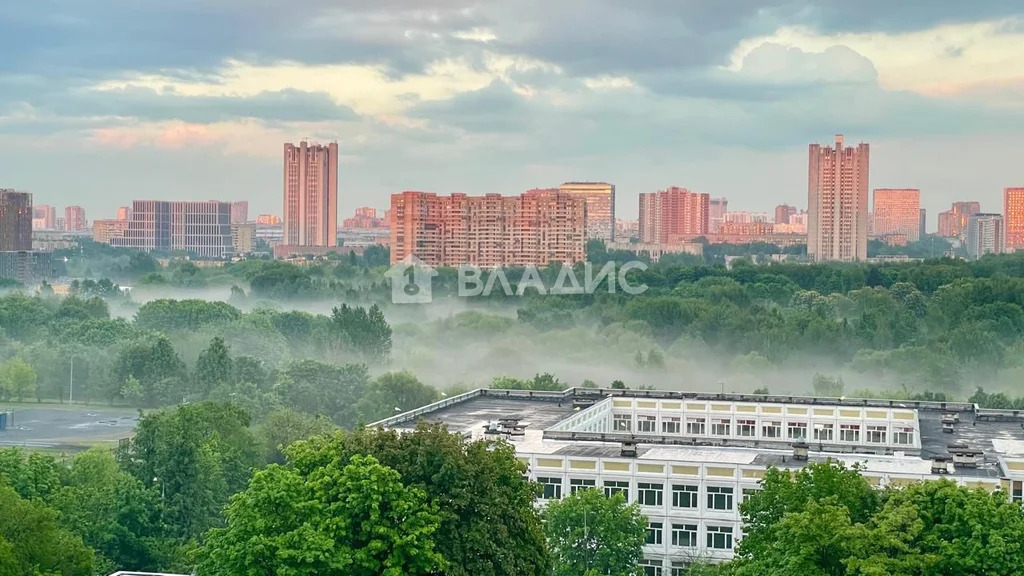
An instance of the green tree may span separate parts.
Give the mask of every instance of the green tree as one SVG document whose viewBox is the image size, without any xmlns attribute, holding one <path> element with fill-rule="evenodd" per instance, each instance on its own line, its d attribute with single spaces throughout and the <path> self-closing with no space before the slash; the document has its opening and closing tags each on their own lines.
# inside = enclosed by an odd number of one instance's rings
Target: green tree
<svg viewBox="0 0 1024 576">
<path fill-rule="evenodd" d="M 19 357 L 15 357 L 0 365 L 0 389 L 5 399 L 16 398 L 19 402 L 24 400 L 25 396 L 35 391 L 37 384 L 37 375 L 32 366 Z"/>
<path fill-rule="evenodd" d="M 812 382 L 813 391 L 815 396 L 834 397 L 839 397 L 843 396 L 844 387 L 844 383 L 841 377 L 832 377 L 818 373 L 814 375 Z"/>
<path fill-rule="evenodd" d="M 647 531 L 647 518 L 641 514 L 638 504 L 628 505 L 621 494 L 615 494 L 610 499 L 597 490 L 581 490 L 561 500 L 550 503 L 545 512 L 545 530 L 554 563 L 554 575 L 559 576 L 595 576 L 600 575 L 629 576 L 640 576 L 642 572 L 638 564 L 643 555 L 643 548 Z"/>
<path fill-rule="evenodd" d="M 80 539 L 58 525 L 56 513 L 42 502 L 22 499 L 12 488 L 0 484 L 0 574 L 7 576 L 93 576 L 94 553 Z"/>
<path fill-rule="evenodd" d="M 252 470 L 263 462 L 260 448 L 249 428 L 250 422 L 248 414 L 231 404 L 198 403 L 147 414 L 141 418 L 134 437 L 129 446 L 118 454 L 119 465 L 146 486 L 152 486 L 160 492 L 165 521 L 172 535 L 181 538 L 196 537 L 220 522 L 220 512 L 230 496 L 244 488 Z"/>
<path fill-rule="evenodd" d="M 448 576 L 550 576 L 550 562 L 539 515 L 534 505 L 536 497 L 534 487 L 524 480 L 525 466 L 516 459 L 514 447 L 508 444 L 483 441 L 467 442 L 458 434 L 451 434 L 444 427 L 421 424 L 416 430 L 399 433 L 393 430 L 361 430 L 351 433 L 340 433 L 295 444 L 286 450 L 295 468 L 304 475 L 329 464 L 334 455 L 344 459 L 356 454 L 372 455 L 384 465 L 399 472 L 405 485 L 423 490 L 442 518 L 435 540 L 441 543 L 447 566 L 443 573 Z"/>
<path fill-rule="evenodd" d="M 438 399 L 438 392 L 432 387 L 422 384 L 410 371 L 384 373 L 379 376 L 368 385 L 363 396 L 356 407 L 360 418 L 367 423 L 376 421 L 398 413 L 404 412 L 430 404 Z"/>
<path fill-rule="evenodd" d="M 324 416 L 315 416 L 307 414 L 288 408 L 282 408 L 269 413 L 258 426 L 255 433 L 263 446 L 267 461 L 271 463 L 285 463 L 284 449 L 296 441 L 305 440 L 318 435 L 327 434 L 337 429 L 332 422 Z"/>
<path fill-rule="evenodd" d="M 843 509 L 852 523 L 865 523 L 880 507 L 881 498 L 879 492 L 870 486 L 859 473 L 857 468 L 847 468 L 841 463 L 827 461 L 820 463 L 811 463 L 793 474 L 788 470 L 769 469 L 762 481 L 762 489 L 751 496 L 740 506 L 744 524 L 744 536 L 737 549 L 738 556 L 745 558 L 756 558 L 774 545 L 777 537 L 774 531 L 785 515 L 803 513 L 811 503 L 819 502 Z M 832 515 L 833 510 L 816 510 L 824 515 Z"/>
<path fill-rule="evenodd" d="M 201 398 L 207 397 L 212 389 L 221 384 L 229 383 L 232 376 L 232 358 L 223 338 L 217 336 L 212 339 L 208 348 L 201 352 L 198 358 L 193 375 L 194 385 L 194 391 Z"/>
<path fill-rule="evenodd" d="M 436 538 L 440 519 L 422 490 L 403 485 L 399 473 L 382 465 L 372 456 L 353 455 L 347 460 L 336 454 L 315 455 L 329 460 L 324 466 L 309 470 L 273 465 L 255 474 L 247 489 L 233 499 L 227 510 L 227 527 L 210 531 L 199 554 L 198 575 L 243 574 L 350 576 L 395 576 L 436 574 L 444 565 Z M 309 445 L 295 447 L 296 452 L 318 449 Z"/>
<path fill-rule="evenodd" d="M 283 404 L 309 414 L 326 416 L 339 426 L 352 427 L 357 423 L 356 404 L 364 393 L 369 382 L 369 374 L 366 366 L 362 364 L 350 364 L 339 366 L 307 359 L 289 364 L 283 371 L 277 389 Z"/>
</svg>

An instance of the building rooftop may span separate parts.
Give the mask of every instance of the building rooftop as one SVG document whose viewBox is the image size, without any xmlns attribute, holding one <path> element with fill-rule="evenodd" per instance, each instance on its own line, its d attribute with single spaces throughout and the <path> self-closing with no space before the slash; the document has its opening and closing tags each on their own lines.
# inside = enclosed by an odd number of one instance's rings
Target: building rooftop
<svg viewBox="0 0 1024 576">
<path fill-rule="evenodd" d="M 676 434 L 645 433 L 612 429 L 613 414 L 657 411 L 663 419 L 702 414 L 688 411 L 703 402 L 712 422 L 727 417 L 735 425 L 744 418 L 794 421 L 799 413 L 813 424 L 817 414 L 829 413 L 834 420 L 889 426 L 889 444 L 823 442 L 807 439 L 808 461 L 840 460 L 849 465 L 857 463 L 867 472 L 882 474 L 931 475 L 934 458 L 956 460 L 948 470 L 948 475 L 975 478 L 1002 478 L 1024 474 L 1024 411 L 981 410 L 969 403 L 777 396 L 574 388 L 563 392 L 477 390 L 377 422 L 374 426 L 411 430 L 420 420 L 447 425 L 450 430 L 478 440 L 500 420 L 513 421 L 519 432 L 506 435 L 521 454 L 611 458 L 622 458 L 623 442 L 635 442 L 637 460 L 677 461 L 791 468 L 801 468 L 806 462 L 794 458 L 794 441 L 781 437 L 763 439 L 690 435 L 684 430 Z M 904 426 L 914 431 L 914 439 L 904 447 L 892 445 L 895 429 Z M 976 465 L 955 459 L 952 452 L 977 451 Z M 1006 461 L 1020 459 L 1020 464 L 1008 465 Z M 860 421 L 848 415 L 858 413 Z M 731 412 L 715 413 L 728 407 Z"/>
</svg>

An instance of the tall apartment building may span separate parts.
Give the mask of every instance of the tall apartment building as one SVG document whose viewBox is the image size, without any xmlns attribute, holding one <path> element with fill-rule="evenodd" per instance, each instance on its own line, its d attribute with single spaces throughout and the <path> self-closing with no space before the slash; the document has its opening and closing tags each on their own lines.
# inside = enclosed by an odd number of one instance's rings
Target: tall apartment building
<svg viewBox="0 0 1024 576">
<path fill-rule="evenodd" d="M 231 224 L 237 224 L 248 222 L 248 201 L 237 201 L 232 203 L 231 210 Z"/>
<path fill-rule="evenodd" d="M 976 213 L 968 218 L 965 246 L 969 259 L 977 259 L 987 254 L 999 254 L 1004 251 L 1005 239 L 1004 217 L 999 214 Z"/>
<path fill-rule="evenodd" d="M 591 239 L 600 239 L 607 243 L 615 241 L 615 185 L 603 182 L 567 182 L 560 185 L 558 189 L 561 193 L 584 197 L 586 206 L 586 238 Z"/>
<path fill-rule="evenodd" d="M 861 143 L 856 148 L 844 147 L 843 136 L 838 134 L 833 147 L 810 144 L 809 149 L 808 219 L 808 254 L 812 260 L 821 261 L 837 260 L 842 261 L 862 260 L 867 259 L 869 147 L 868 143 Z"/>
<path fill-rule="evenodd" d="M 873 213 L 872 228 L 874 236 L 886 236 L 894 234 L 904 234 L 909 242 L 916 242 L 920 240 L 921 234 L 920 190 L 916 189 L 894 189 L 878 188 L 873 191 Z"/>
<path fill-rule="evenodd" d="M 231 203 L 214 201 L 186 202 L 151 201 L 134 201 L 132 208 L 132 217 L 122 235 L 110 239 L 111 245 L 146 251 L 165 251 L 179 250 L 205 258 L 221 258 L 233 254 L 231 226 Z"/>
<path fill-rule="evenodd" d="M 284 244 L 291 246 L 308 246 L 331 247 L 337 246 L 338 154 L 338 144 L 334 142 L 327 145 L 309 144 L 303 140 L 298 146 L 288 143 L 284 144 Z"/>
<path fill-rule="evenodd" d="M 129 228 L 130 221 L 126 219 L 98 219 L 93 221 L 92 226 L 92 238 L 94 242 L 110 244 L 113 238 L 123 236 L 125 231 Z"/>
<path fill-rule="evenodd" d="M 577 194 L 562 193 L 558 189 L 529 190 L 520 196 L 503 196 L 496 194 L 475 197 L 459 194 L 444 196 L 424 192 L 410 191 L 392 195 L 390 228 L 391 262 L 396 263 L 411 255 L 432 266 L 457 266 L 466 264 L 484 267 L 500 266 L 546 265 L 552 262 L 576 263 L 585 259 L 585 227 L 586 199 Z"/>
<path fill-rule="evenodd" d="M 939 213 L 938 218 L 938 235 L 947 238 L 960 238 L 965 234 L 969 217 L 980 212 L 981 212 L 980 203 L 975 201 L 968 202 L 954 202 L 949 211 Z"/>
<path fill-rule="evenodd" d="M 47 205 L 35 205 L 33 208 L 33 217 L 32 226 L 34 230 L 55 230 L 57 220 L 55 207 Z"/>
<path fill-rule="evenodd" d="M 782 205 L 778 205 L 775 210 L 775 216 L 774 223 L 779 224 L 790 224 L 790 218 L 798 213 L 797 207 L 784 204 Z"/>
<path fill-rule="evenodd" d="M 117 216 L 117 220 L 129 220 L 131 216 L 131 211 L 130 207 L 125 206 L 118 208 Z"/>
<path fill-rule="evenodd" d="M 32 251 L 32 231 L 33 217 L 32 194 L 20 192 L 10 189 L 0 189 L 0 251 Z"/>
<path fill-rule="evenodd" d="M 725 215 L 728 211 L 728 200 L 725 198 L 711 198 L 709 202 L 709 227 L 708 232 L 714 234 L 718 232 L 718 228 L 724 221 Z"/>
<path fill-rule="evenodd" d="M 243 222 L 231 225 L 233 253 L 241 255 L 253 253 L 256 241 L 256 235 L 257 224 Z"/>
<path fill-rule="evenodd" d="M 87 222 L 84 208 L 80 206 L 67 206 L 65 209 L 65 216 L 64 220 L 65 224 L 65 230 L 70 231 L 81 231 L 87 229 Z"/>
<path fill-rule="evenodd" d="M 684 236 L 697 236 L 709 233 L 710 219 L 710 196 L 705 193 L 694 193 L 687 189 L 673 186 L 664 190 L 652 193 L 641 193 L 639 200 L 639 215 L 638 231 L 641 242 L 667 244 L 675 237 Z"/>
<path fill-rule="evenodd" d="M 920 238 L 923 238 L 927 233 L 927 213 L 925 208 L 920 208 L 919 217 L 919 226 Z"/>
<path fill-rule="evenodd" d="M 1004 188 L 1004 209 L 1003 213 L 1005 229 L 1005 247 L 1007 251 L 1024 250 L 1024 187 Z"/>
</svg>

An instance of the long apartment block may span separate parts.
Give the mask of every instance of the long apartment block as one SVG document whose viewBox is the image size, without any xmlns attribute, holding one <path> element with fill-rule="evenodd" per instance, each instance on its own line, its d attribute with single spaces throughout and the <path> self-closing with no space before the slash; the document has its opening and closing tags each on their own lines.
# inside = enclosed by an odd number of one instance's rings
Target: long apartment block
<svg viewBox="0 0 1024 576">
<path fill-rule="evenodd" d="M 512 443 L 531 480 L 541 484 L 540 506 L 581 489 L 600 489 L 609 495 L 619 492 L 638 504 L 650 521 L 642 566 L 649 576 L 678 576 L 694 560 L 728 561 L 743 532 L 738 505 L 754 492 L 769 468 L 798 470 L 809 462 L 836 461 L 858 466 L 869 484 L 882 488 L 948 477 L 959 485 L 1003 492 L 1015 502 L 1024 499 L 1024 412 L 983 410 L 970 403 L 950 403 L 573 388 L 564 392 L 477 390 L 383 420 L 372 426 L 411 431 L 421 420 L 444 425 L 468 439 L 498 438 Z"/>
</svg>

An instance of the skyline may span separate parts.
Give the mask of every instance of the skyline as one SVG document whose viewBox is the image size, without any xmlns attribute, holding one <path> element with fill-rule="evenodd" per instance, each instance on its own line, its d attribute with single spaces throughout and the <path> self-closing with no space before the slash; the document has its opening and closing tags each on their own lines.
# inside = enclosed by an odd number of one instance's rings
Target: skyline
<svg viewBox="0 0 1024 576">
<path fill-rule="evenodd" d="M 596 180 L 616 183 L 623 218 L 636 218 L 638 194 L 677 185 L 757 211 L 770 211 L 776 203 L 802 204 L 805 146 L 840 132 L 874 147 L 870 188 L 919 188 L 928 214 L 937 214 L 958 199 L 978 199 L 988 211 L 999 206 L 1003 188 L 1022 185 L 1014 160 L 1024 153 L 1024 144 L 1013 138 L 1024 126 L 1023 86 L 1024 14 L 1015 2 L 993 1 L 980 8 L 949 1 L 910 6 L 870 1 L 839 7 L 824 0 L 744 0 L 730 10 L 712 10 L 707 3 L 657 3 L 567 2 L 551 7 L 532 0 L 511 5 L 490 0 L 390 1 L 378 4 L 314 0 L 301 11 L 231 0 L 214 5 L 153 1 L 127 15 L 112 2 L 88 6 L 57 0 L 44 11 L 23 2 L 0 7 L 0 45 L 10 57 L 0 67 L 0 168 L 5 186 L 33 193 L 41 204 L 79 204 L 96 217 L 135 198 L 251 200 L 253 213 L 278 212 L 280 143 L 302 139 L 341 143 L 339 210 L 346 215 L 359 206 L 385 207 L 390 194 L 406 190 L 508 194 L 565 181 Z M 180 43 L 180 30 L 195 30 L 195 41 Z M 48 169 L 57 153 L 63 169 Z"/>
</svg>

